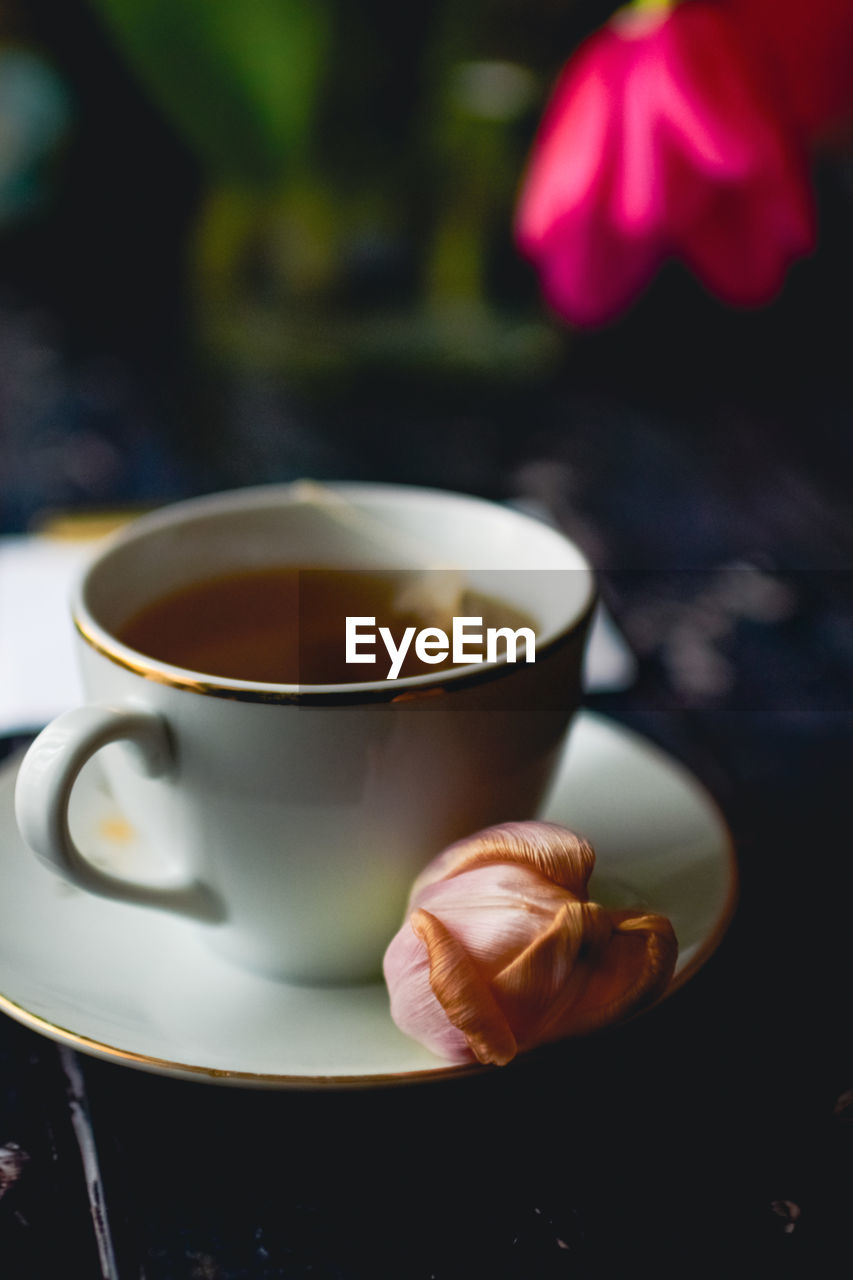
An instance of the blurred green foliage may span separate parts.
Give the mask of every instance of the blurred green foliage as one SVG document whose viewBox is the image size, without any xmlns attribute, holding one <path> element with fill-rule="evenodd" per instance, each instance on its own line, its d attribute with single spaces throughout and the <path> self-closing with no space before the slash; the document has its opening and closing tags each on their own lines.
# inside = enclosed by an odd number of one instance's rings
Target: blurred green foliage
<svg viewBox="0 0 853 1280">
<path fill-rule="evenodd" d="M 575 0 L 472 0 L 423 0 L 413 8 L 392 0 L 90 0 L 140 84 L 205 167 L 207 181 L 188 255 L 189 289 L 201 344 L 226 362 L 298 372 L 323 380 L 332 371 L 398 368 L 529 376 L 556 357 L 555 337 L 512 245 L 513 204 L 532 130 L 555 71 L 571 42 L 557 34 Z"/>
<path fill-rule="evenodd" d="M 189 145 L 217 178 L 271 187 L 304 161 L 322 84 L 331 34 L 331 12 L 326 0 L 174 0 L 93 0 L 134 72 Z"/>
</svg>

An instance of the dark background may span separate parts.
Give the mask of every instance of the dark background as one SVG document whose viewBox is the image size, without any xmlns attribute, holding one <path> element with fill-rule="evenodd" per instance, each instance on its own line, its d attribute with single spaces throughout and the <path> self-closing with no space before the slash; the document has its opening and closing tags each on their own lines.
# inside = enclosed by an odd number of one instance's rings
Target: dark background
<svg viewBox="0 0 853 1280">
<path fill-rule="evenodd" d="M 719 953 L 683 991 L 635 1024 L 478 1078 L 378 1093 L 260 1095 L 164 1080 L 81 1059 L 121 1277 L 291 1278 L 622 1277 L 637 1267 L 673 1275 L 844 1276 L 851 1268 L 853 1106 L 850 1050 L 850 780 L 853 775 L 853 526 L 853 381 L 850 362 L 853 204 L 850 159 L 819 161 L 820 247 L 792 270 L 780 299 L 760 312 L 732 313 L 677 268 L 668 269 L 622 321 L 593 335 L 560 334 L 564 355 L 548 375 L 507 384 L 484 378 L 372 372 L 320 397 L 282 373 L 210 368 L 189 330 L 184 251 L 204 181 L 197 163 L 126 73 L 97 17 L 84 5 L 36 0 L 13 20 L 58 69 L 74 99 L 74 121 L 42 212 L 0 234 L 0 531 L 35 528 L 50 511 L 155 502 L 224 486 L 310 476 L 411 481 L 501 497 L 534 497 L 582 544 L 600 573 L 603 595 L 639 659 L 639 679 L 629 692 L 591 697 L 588 704 L 642 731 L 688 764 L 717 798 L 735 835 L 742 874 L 741 908 Z M 68 1108 L 69 1062 L 53 1046 L 5 1019 L 0 1030 L 0 1142 L 27 1152 L 12 1176 L 0 1162 L 0 1274 L 8 1279 L 100 1275 L 87 1186 Z M 590 2 L 565 13 L 565 53 L 609 11 Z M 778 587 L 785 602 L 769 620 L 754 603 Z M 533 299 L 535 284 L 520 267 L 513 286 Z"/>
<path fill-rule="evenodd" d="M 7 224 L 0 239 L 0 422 L 13 469 L 0 491 L 0 527 L 13 531 L 37 518 L 42 507 L 167 498 L 179 492 L 310 475 L 365 475 L 505 493 L 518 488 L 517 472 L 558 445 L 568 462 L 585 460 L 593 436 L 644 508 L 686 504 L 691 469 L 716 470 L 724 502 L 738 503 L 750 482 L 772 494 L 777 467 L 807 463 L 842 506 L 850 467 L 849 299 L 853 285 L 851 159 L 834 155 L 817 161 L 820 243 L 817 254 L 793 268 L 780 298 L 765 309 L 738 313 L 715 301 L 677 265 L 667 269 L 622 321 L 593 334 L 570 334 L 556 325 L 565 354 L 545 378 L 508 386 L 431 371 L 421 377 L 370 369 L 359 382 L 308 394 L 283 371 L 254 376 L 238 368 L 213 370 L 192 340 L 186 254 L 206 179 L 199 164 L 133 80 L 97 14 L 78 1 L 35 0 L 6 23 L 53 63 L 72 101 L 72 119 L 52 172 L 50 199 L 29 219 Z M 571 5 L 546 28 L 555 37 L 554 67 L 613 6 L 589 2 Z M 744 537 L 721 512 L 695 531 L 696 542 L 719 537 L 748 552 Z M 507 233 L 503 258 L 512 265 L 514 299 L 535 300 L 533 273 L 516 259 Z M 680 558 L 690 554 L 661 517 L 653 522 Z M 642 549 L 642 567 L 658 567 L 663 551 L 653 543 Z M 539 111 L 532 110 L 519 129 L 531 134 Z M 381 20 L 384 5 L 372 0 L 375 21 Z"/>
</svg>

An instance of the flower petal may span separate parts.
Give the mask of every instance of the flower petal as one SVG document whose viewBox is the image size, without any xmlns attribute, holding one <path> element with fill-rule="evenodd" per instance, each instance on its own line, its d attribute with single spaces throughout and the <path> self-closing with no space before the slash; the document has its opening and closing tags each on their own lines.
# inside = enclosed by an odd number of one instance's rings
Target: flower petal
<svg viewBox="0 0 853 1280">
<path fill-rule="evenodd" d="M 517 822 L 494 826 L 453 844 L 433 861 L 416 881 L 412 891 L 411 902 L 416 902 L 425 887 L 440 880 L 444 881 L 481 867 L 499 864 L 510 864 L 528 868 L 550 882 L 567 890 L 579 898 L 586 898 L 588 881 L 594 866 L 595 854 L 588 842 L 567 829 L 555 824 L 540 822 Z"/>
<path fill-rule="evenodd" d="M 390 999 L 391 1017 L 401 1031 L 423 1044 L 438 1056 L 454 1062 L 470 1062 L 475 1060 L 464 1034 L 451 1023 L 431 987 L 429 957 L 424 943 L 415 933 L 407 921 L 395 936 L 385 953 L 383 968 Z"/>
<path fill-rule="evenodd" d="M 727 6 L 746 38 L 767 63 L 779 97 L 806 138 L 821 138 L 850 123 L 853 112 L 853 8 L 849 0 L 777 0 L 727 0 Z"/>
<path fill-rule="evenodd" d="M 600 178 L 603 164 L 609 149 L 613 127 L 611 107 L 612 81 L 620 72 L 615 62 L 621 55 L 620 43 L 604 28 L 580 47 L 558 80 L 541 123 L 528 164 L 516 220 L 516 239 L 523 253 L 536 259 L 544 240 L 567 211 L 583 203 Z"/>
<path fill-rule="evenodd" d="M 463 1033 L 472 1052 L 480 1062 L 502 1065 L 511 1060 L 517 1052 L 517 1043 L 509 1024 L 489 989 L 465 950 L 443 924 L 429 912 L 417 909 L 410 918 L 411 929 L 425 945 L 429 957 L 430 984 L 449 1021 Z"/>
<path fill-rule="evenodd" d="M 548 929 L 494 979 L 492 989 L 521 1042 L 534 1043 L 541 1039 L 536 1030 L 544 1023 L 551 1025 L 551 1012 L 556 1000 L 562 1008 L 569 1008 L 588 974 L 578 960 L 583 951 L 588 962 L 591 955 L 598 956 L 609 941 L 613 930 L 608 913 L 596 903 L 565 902 Z"/>
<path fill-rule="evenodd" d="M 410 905 L 431 912 L 439 917 L 470 955 L 486 979 L 490 980 L 549 927 L 557 910 L 572 895 L 525 867 L 508 863 L 481 866 L 426 887 L 414 897 Z"/>
<path fill-rule="evenodd" d="M 589 38 L 566 67 L 551 98 L 533 148 L 518 204 L 515 233 L 520 251 L 538 266 L 544 297 L 557 312 L 577 324 L 599 325 L 626 306 L 634 294 L 648 283 L 661 261 L 659 238 L 637 219 L 631 226 L 612 218 L 611 199 L 621 144 L 619 118 L 614 109 L 613 85 L 620 83 L 633 55 L 628 43 L 607 26 Z"/>
<path fill-rule="evenodd" d="M 607 946 L 600 951 L 582 959 L 578 968 L 584 971 L 583 987 L 572 1002 L 558 1002 L 536 1031 L 537 1036 L 549 1040 L 560 1036 L 585 1034 L 627 1017 L 652 1003 L 662 995 L 671 979 L 677 956 L 677 941 L 670 922 L 662 916 L 621 911 L 611 913 L 613 931 Z"/>
<path fill-rule="evenodd" d="M 679 254 L 708 288 L 723 300 L 738 306 L 755 306 L 765 304 L 778 294 L 790 263 L 814 249 L 815 231 L 812 208 L 804 207 L 800 191 L 787 192 L 783 200 L 768 192 L 765 197 L 756 186 L 750 201 L 740 193 L 718 191 L 691 225 L 690 232 L 680 237 Z"/>
</svg>

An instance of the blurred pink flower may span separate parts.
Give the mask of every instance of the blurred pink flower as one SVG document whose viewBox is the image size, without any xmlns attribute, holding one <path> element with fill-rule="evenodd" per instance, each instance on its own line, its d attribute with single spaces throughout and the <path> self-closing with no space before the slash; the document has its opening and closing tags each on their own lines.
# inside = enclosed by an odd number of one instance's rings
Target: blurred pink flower
<svg viewBox="0 0 853 1280">
<path fill-rule="evenodd" d="M 723 6 L 704 0 L 689 0 L 669 10 L 625 9 L 584 43 L 563 71 L 535 141 L 518 208 L 516 232 L 519 249 L 537 265 L 546 299 L 558 313 L 577 325 L 597 325 L 616 317 L 634 298 L 668 257 L 683 260 L 712 292 L 734 305 L 759 305 L 778 292 L 789 264 L 813 247 L 815 235 L 813 203 L 804 150 L 794 129 L 776 109 L 768 75 L 741 40 L 737 25 Z"/>
</svg>

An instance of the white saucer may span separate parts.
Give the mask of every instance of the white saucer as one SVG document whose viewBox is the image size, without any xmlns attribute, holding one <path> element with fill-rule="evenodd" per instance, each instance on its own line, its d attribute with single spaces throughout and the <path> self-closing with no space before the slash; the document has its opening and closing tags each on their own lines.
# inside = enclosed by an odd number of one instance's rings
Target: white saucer
<svg viewBox="0 0 853 1280">
<path fill-rule="evenodd" d="M 14 761 L 0 771 L 0 1008 L 18 1021 L 58 1041 L 98 1057 L 166 1075 L 258 1087 L 376 1086 L 463 1074 L 483 1068 L 450 1066 L 399 1032 L 390 1019 L 385 985 L 330 988 L 293 987 L 233 968 L 204 945 L 197 925 L 143 908 L 106 901 L 73 889 L 40 865 L 22 843 L 13 817 Z M 712 954 L 730 918 L 736 897 L 736 866 L 729 834 L 715 805 L 689 773 L 635 734 L 587 712 L 578 716 L 545 816 L 586 834 L 598 851 L 592 896 L 611 905 L 643 904 L 670 917 L 680 942 L 679 959 L 671 990 L 683 984 Z M 97 861 L 128 867 L 145 854 L 90 766 L 77 785 L 72 819 L 79 844 Z"/>
</svg>

